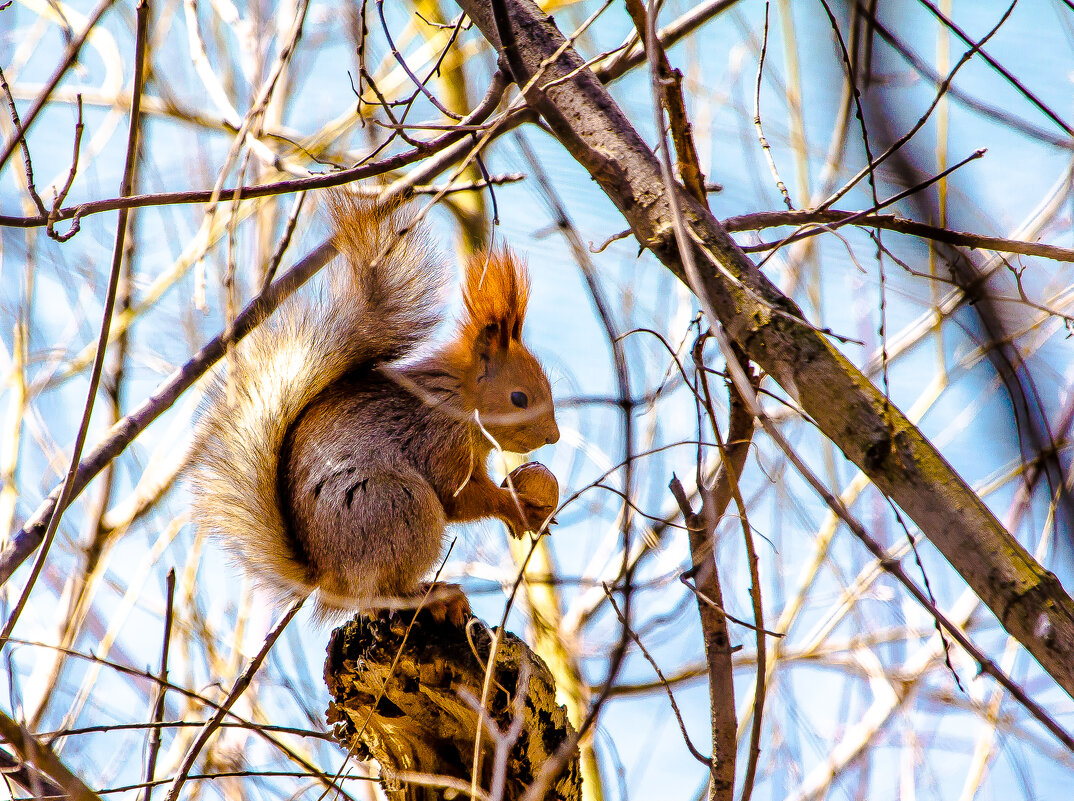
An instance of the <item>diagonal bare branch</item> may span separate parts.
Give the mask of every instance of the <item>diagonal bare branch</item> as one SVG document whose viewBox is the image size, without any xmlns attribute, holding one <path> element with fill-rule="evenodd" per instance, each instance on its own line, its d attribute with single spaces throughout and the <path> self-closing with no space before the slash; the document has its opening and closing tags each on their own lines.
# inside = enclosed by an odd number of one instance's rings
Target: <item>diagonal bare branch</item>
<svg viewBox="0 0 1074 801">
<path fill-rule="evenodd" d="M 730 337 L 801 405 L 826 435 L 886 493 L 904 509 L 1001 621 L 1068 693 L 1074 696 L 1074 603 L 1058 581 L 1019 544 L 914 425 L 826 339 L 803 319 L 800 309 L 768 280 L 737 246 L 717 220 L 679 186 L 675 198 L 692 244 L 692 254 L 701 268 L 703 288 Z M 512 70 L 526 69 L 522 79 L 543 67 L 547 78 L 525 94 L 563 145 L 592 175 L 629 221 L 637 239 L 681 279 L 685 276 L 672 225 L 671 199 L 664 190 L 657 158 L 574 49 L 566 48 L 554 21 L 526 0 L 506 0 L 515 34 Z M 480 0 L 459 1 L 490 42 L 499 42 L 489 4 Z"/>
</svg>

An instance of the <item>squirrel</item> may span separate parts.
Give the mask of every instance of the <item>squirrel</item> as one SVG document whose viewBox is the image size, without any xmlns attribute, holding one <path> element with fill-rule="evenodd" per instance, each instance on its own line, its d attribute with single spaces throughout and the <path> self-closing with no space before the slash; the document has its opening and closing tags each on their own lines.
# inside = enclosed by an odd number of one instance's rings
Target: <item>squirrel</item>
<svg viewBox="0 0 1074 801">
<path fill-rule="evenodd" d="M 559 439 L 550 385 L 543 368 L 521 340 L 529 286 L 525 265 L 507 248 L 472 254 L 464 267 L 462 314 L 453 337 L 430 350 L 431 336 L 443 317 L 437 298 L 446 278 L 426 233 L 398 203 L 378 203 L 337 189 L 327 196 L 338 258 L 330 268 L 328 297 L 315 302 L 292 299 L 235 348 L 227 376 L 218 376 L 208 389 L 199 421 L 200 452 L 191 469 L 192 516 L 196 526 L 222 540 L 255 581 L 282 602 L 316 594 L 317 616 L 324 621 L 354 608 L 368 611 L 418 598 L 432 587 L 420 581 L 442 555 L 446 524 L 493 517 L 503 520 L 515 537 L 542 530 L 559 500 L 555 480 L 542 464 L 525 465 L 544 472 L 554 488 L 526 481 L 497 487 L 485 467 L 493 446 L 522 454 Z M 469 607 L 457 586 L 433 603 L 434 614 L 460 622 Z"/>
</svg>

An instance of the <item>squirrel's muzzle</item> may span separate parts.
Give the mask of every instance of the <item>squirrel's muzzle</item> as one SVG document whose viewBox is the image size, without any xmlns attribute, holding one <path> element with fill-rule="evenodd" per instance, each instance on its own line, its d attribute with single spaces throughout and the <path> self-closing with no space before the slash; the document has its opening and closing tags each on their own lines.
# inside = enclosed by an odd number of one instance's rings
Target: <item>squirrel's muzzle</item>
<svg viewBox="0 0 1074 801">
<path fill-rule="evenodd" d="M 549 445 L 554 444 L 560 439 L 560 432 L 555 421 L 553 419 L 550 429 L 546 432 L 545 443 Z"/>
</svg>

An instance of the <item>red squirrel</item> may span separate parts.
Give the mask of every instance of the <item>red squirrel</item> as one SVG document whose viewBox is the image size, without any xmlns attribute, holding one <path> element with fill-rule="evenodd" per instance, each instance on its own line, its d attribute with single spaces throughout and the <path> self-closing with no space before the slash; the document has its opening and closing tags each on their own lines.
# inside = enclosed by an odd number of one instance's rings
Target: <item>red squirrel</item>
<svg viewBox="0 0 1074 801">
<path fill-rule="evenodd" d="M 330 289 L 320 302 L 293 300 L 237 346 L 228 374 L 210 386 L 199 425 L 202 447 L 192 471 L 193 518 L 198 526 L 222 539 L 255 580 L 283 601 L 317 593 L 317 612 L 324 619 L 344 610 L 375 608 L 394 598 L 415 599 L 426 587 L 420 580 L 442 557 L 446 524 L 494 516 L 504 521 L 514 536 L 542 529 L 559 500 L 555 480 L 544 466 L 528 465 L 529 476 L 542 471 L 551 482 L 521 480 L 510 489 L 494 484 L 485 466 L 494 442 L 505 451 L 527 452 L 560 439 L 547 374 L 521 340 L 528 295 L 528 277 L 522 262 L 508 249 L 472 254 L 465 267 L 462 315 L 453 337 L 423 357 L 414 358 L 442 320 L 437 298 L 446 274 L 423 229 L 397 204 L 380 204 L 337 190 L 327 196 L 338 258 L 330 269 Z M 440 612 L 458 620 L 467 607 L 458 590 Z"/>
</svg>

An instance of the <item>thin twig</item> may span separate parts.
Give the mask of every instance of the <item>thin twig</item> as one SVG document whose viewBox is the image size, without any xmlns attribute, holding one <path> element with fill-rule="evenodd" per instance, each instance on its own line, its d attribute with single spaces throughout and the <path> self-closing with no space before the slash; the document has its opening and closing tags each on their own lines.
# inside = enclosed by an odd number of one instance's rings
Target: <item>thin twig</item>
<svg viewBox="0 0 1074 801">
<path fill-rule="evenodd" d="M 817 234 L 844 226 L 858 223 L 866 217 L 907 197 L 925 189 L 949 175 L 972 161 L 983 157 L 987 152 L 987 148 L 979 148 L 966 158 L 942 171 L 902 191 L 883 201 L 876 203 L 871 208 L 857 212 L 829 226 L 825 226 L 815 229 L 810 229 L 790 235 L 771 247 L 772 251 L 786 245 Z M 763 266 L 767 256 L 758 264 Z M 744 251 L 757 248 L 743 248 Z"/>
<path fill-rule="evenodd" d="M 262 647 L 238 678 L 224 702 L 219 706 L 215 714 L 206 722 L 195 741 L 191 744 L 179 766 L 166 797 L 166 801 L 176 801 L 183 785 L 195 761 L 211 735 L 215 732 L 233 705 L 249 686 L 268 653 L 288 624 L 301 608 L 306 598 L 300 598 L 292 604 L 266 638 Z"/>
<path fill-rule="evenodd" d="M 229 342 L 241 340 L 300 286 L 337 254 L 331 241 L 324 241 L 264 293 L 253 300 L 236 319 L 233 330 L 219 334 L 194 355 L 185 365 L 177 370 L 134 410 L 113 426 L 100 444 L 79 464 L 71 482 L 68 502 L 78 496 L 93 478 L 124 450 L 145 428 L 162 414 L 191 386 L 222 357 Z M 0 585 L 7 581 L 11 575 L 42 542 L 50 518 L 57 507 L 66 482 L 53 490 L 34 512 L 0 555 Z"/>
<path fill-rule="evenodd" d="M 855 225 L 862 224 L 951 244 L 986 250 L 1047 258 L 1063 262 L 1074 262 L 1074 249 L 1047 244 L 954 230 L 892 215 L 867 214 L 863 217 L 857 216 L 862 212 L 830 209 L 808 209 L 791 212 L 783 211 L 760 212 L 727 218 L 722 221 L 729 232 L 753 231 L 783 225 L 794 226 L 844 224 L 846 220 L 857 217 Z M 742 246 L 744 251 L 752 252 L 768 250 L 781 245 L 781 241 Z M 803 235 L 810 235 L 824 231 L 806 231 Z"/>
<path fill-rule="evenodd" d="M 0 171 L 4 167 L 14 150 L 33 124 L 38 115 L 47 103 L 53 91 L 77 59 L 83 45 L 105 12 L 114 4 L 115 0 L 102 0 L 87 18 L 85 27 L 78 37 L 71 41 L 66 48 L 59 64 L 37 97 L 29 110 L 23 118 L 21 126 L 17 127 L 12 137 L 0 152 Z"/>
<path fill-rule="evenodd" d="M 1017 113 L 1008 109 L 986 104 L 961 90 L 956 85 L 943 87 L 943 96 L 949 96 L 967 108 L 1023 134 L 1056 147 L 1068 150 L 1074 149 L 1074 141 L 1070 137 L 1058 135 L 1030 123 Z M 876 17 L 873 5 L 858 1 L 853 8 L 868 22 L 869 30 L 880 36 L 912 69 L 939 89 L 950 80 L 944 78 L 902 41 Z M 984 41 L 983 39 L 971 49 L 974 53 Z"/>
<path fill-rule="evenodd" d="M 765 2 L 763 35 L 758 64 L 755 87 L 753 124 L 756 130 L 758 139 L 770 171 L 788 209 L 793 211 L 794 207 L 785 183 L 782 181 L 768 142 L 763 131 L 760 109 L 760 98 L 764 65 L 767 50 L 769 29 L 769 3 Z"/>
<path fill-rule="evenodd" d="M 56 217 L 72 186 L 78 170 L 81 142 L 84 130 L 82 97 L 80 93 L 76 97 L 77 116 L 73 140 L 71 165 L 64 186 L 55 195 L 49 215 L 49 221 L 46 227 L 46 231 L 50 237 L 60 242 L 66 242 L 80 231 L 80 221 L 78 217 L 74 218 L 72 224 L 66 233 L 61 234 L 55 230 Z M 134 182 L 127 193 L 133 193 Z M 136 111 L 136 106 L 132 102 L 132 113 Z M 141 120 L 137 124 L 141 127 Z"/>
<path fill-rule="evenodd" d="M 619 514 L 621 536 L 626 540 L 626 531 L 631 522 L 631 511 L 636 510 L 631 500 L 635 484 L 634 455 L 635 409 L 629 364 L 612 305 L 599 278 L 599 274 L 581 235 L 568 213 L 564 202 L 525 137 L 519 134 L 515 138 L 537 183 L 539 189 L 554 218 L 555 229 L 565 238 L 572 257 L 581 272 L 587 290 L 601 324 L 608 347 L 614 370 L 618 409 L 622 427 L 623 456 L 622 489 L 607 488 L 622 498 L 624 505 Z M 595 783 L 600 781 L 600 769 L 591 740 L 581 742 L 583 782 Z M 580 680 L 581 671 L 576 658 L 572 656 L 572 675 Z"/>
<path fill-rule="evenodd" d="M 9 107 L 9 113 L 14 127 L 18 135 L 18 144 L 22 147 L 27 190 L 40 213 L 44 216 L 48 213 L 36 189 L 32 163 L 29 147 L 27 143 L 13 95 L 2 68 L 0 68 L 0 88 L 2 88 Z"/>
<path fill-rule="evenodd" d="M 658 38 L 662 48 L 669 48 L 717 16 L 737 5 L 740 0 L 708 0 L 693 7 L 676 20 L 658 31 Z M 616 80 L 634 68 L 646 62 L 647 56 L 642 33 L 635 28 L 614 57 L 606 63 L 594 69 L 594 73 L 601 82 L 608 83 Z"/>
<path fill-rule="evenodd" d="M 681 509 L 688 528 L 692 561 L 699 588 L 697 601 L 710 680 L 710 718 L 713 753 L 710 763 L 710 798 L 717 801 L 733 798 L 737 754 L 736 725 L 731 647 L 726 618 L 722 612 L 723 598 L 713 557 L 715 527 L 722 510 L 716 511 L 710 503 L 703 503 L 701 515 L 694 514 L 677 478 L 673 477 L 670 487 Z M 688 190 L 700 204 L 707 205 L 707 197 L 700 174 L 681 95 L 671 92 L 668 79 L 671 69 L 656 33 L 658 5 L 655 1 L 649 3 L 642 16 L 632 14 L 643 38 L 649 65 L 654 117 L 658 132 L 664 130 L 662 107 L 668 108 L 673 131 L 680 130 L 686 133 L 675 138 L 678 162 Z M 672 182 L 669 146 L 666 137 L 661 132 L 659 147 L 663 180 L 669 188 Z M 701 475 L 701 445 L 697 449 L 697 483 L 699 492 L 706 495 Z M 715 607 L 702 602 L 701 595 L 708 595 L 715 603 Z M 694 164 L 683 169 L 684 160 Z M 698 441 L 702 440 L 700 427 Z"/>
<path fill-rule="evenodd" d="M 156 686 L 161 686 L 171 692 L 217 711 L 221 705 L 199 693 L 181 685 L 170 682 L 161 683 L 160 677 L 146 670 L 139 670 L 102 657 L 47 643 L 19 639 L 12 637 L 9 643 L 60 651 L 72 657 L 108 667 L 121 675 L 141 680 Z M 307 771 L 306 775 L 315 776 L 328 788 L 341 794 L 346 801 L 354 801 L 327 776 L 280 738 L 273 736 L 272 732 L 295 734 L 310 737 L 310 733 L 288 727 L 271 726 L 249 720 L 232 711 L 227 711 L 234 723 L 222 723 L 221 726 L 240 728 L 258 736 Z M 204 726 L 204 722 L 181 722 L 161 723 L 167 727 Z M 49 735 L 51 740 L 66 734 L 74 734 L 83 730 L 66 730 L 62 732 L 54 732 Z M 122 729 L 128 727 L 123 724 L 111 724 L 108 728 Z M 171 779 L 157 780 L 156 784 L 172 781 Z M 85 731 L 94 731 L 99 729 L 88 727 Z M 141 729 L 147 724 L 135 724 Z M 327 739 L 326 735 L 317 735 L 323 739 Z"/>
<path fill-rule="evenodd" d="M 391 52 L 396 61 L 414 84 L 417 90 L 423 94 L 441 113 L 454 120 L 461 120 L 462 116 L 451 111 L 444 106 L 439 101 L 426 85 L 428 78 L 424 81 L 419 80 L 412 71 L 404 58 L 397 48 L 393 40 L 384 15 L 383 0 L 376 0 L 377 8 L 383 31 Z M 461 16 L 448 44 L 448 47 L 457 35 L 461 21 Z"/>
<path fill-rule="evenodd" d="M 733 352 L 731 344 L 722 328 L 717 327 L 712 330 L 728 360 L 728 370 L 738 390 L 767 433 L 784 453 L 796 469 L 828 506 L 848 527 L 877 559 L 881 568 L 894 576 L 910 593 L 915 599 L 971 656 L 978 664 L 981 671 L 990 675 L 1010 692 L 1026 710 L 1056 737 L 1065 747 L 1074 752 L 1074 737 L 1064 730 L 1052 716 L 976 646 L 959 627 L 953 624 L 942 611 L 929 601 L 927 596 L 906 573 L 898 562 L 888 558 L 883 548 L 850 512 L 839 497 L 833 494 L 798 454 L 763 410 L 744 373 L 736 362 L 732 362 Z"/>
<path fill-rule="evenodd" d="M 951 90 L 951 84 L 961 68 L 973 58 L 984 44 L 996 34 L 1014 10 L 1017 0 L 1012 0 L 1011 4 L 997 22 L 979 42 L 974 43 L 938 86 L 937 91 L 931 103 L 915 124 L 894 142 L 874 160 L 869 155 L 866 165 L 837 191 L 819 204 L 819 208 L 824 209 L 835 203 L 863 178 L 873 173 L 877 167 L 898 151 L 923 127 L 941 101 Z M 845 47 L 840 40 L 852 92 L 852 96 L 859 115 L 864 119 L 864 113 L 861 107 L 860 94 L 854 82 L 853 66 Z M 829 8 L 824 6 L 832 26 L 838 32 Z M 859 10 L 871 16 L 871 12 L 859 6 Z M 871 20 L 876 24 L 875 18 Z"/>
<path fill-rule="evenodd" d="M 109 280 L 103 311 L 98 343 L 82 418 L 73 448 L 69 468 L 42 535 L 40 551 L 20 596 L 0 633 L 0 650 L 6 644 L 43 568 L 50 547 L 68 502 L 74 497 L 73 489 L 82 451 L 86 438 L 106 355 L 110 328 L 117 295 L 129 212 L 125 209 L 120 211 L 113 250 Z M 123 197 L 131 193 L 136 165 L 141 116 L 139 109 L 145 74 L 145 53 L 148 30 L 148 0 L 138 0 L 135 71 L 125 164 L 120 193 Z"/>
<path fill-rule="evenodd" d="M 327 174 L 257 185 L 222 188 L 214 196 L 220 202 L 231 201 L 238 197 L 249 199 L 272 196 L 313 189 L 338 186 L 362 179 L 386 174 L 442 151 L 459 141 L 470 136 L 470 132 L 451 130 L 419 146 L 376 162 L 360 164 L 351 168 Z M 183 204 L 198 204 L 211 202 L 214 198 L 213 190 L 195 190 L 193 191 L 157 193 L 93 201 L 59 210 L 55 216 L 56 220 L 79 218 L 116 209 Z M 489 93 L 466 119 L 468 125 L 487 119 L 502 99 L 503 84 L 494 77 Z M 0 226 L 31 228 L 46 225 L 49 221 L 48 215 L 25 217 L 0 215 Z M 525 109 L 510 114 L 511 119 L 500 118 L 501 126 L 510 126 L 513 119 L 526 114 Z"/>
<path fill-rule="evenodd" d="M 711 758 L 704 756 L 693 744 L 687 731 L 682 715 L 670 686 L 666 678 L 654 658 L 645 647 L 637 633 L 631 627 L 630 632 L 632 638 L 657 675 L 660 683 L 664 688 L 688 749 L 697 761 L 711 769 L 713 764 Z M 619 619 L 622 625 L 626 625 L 626 621 L 614 599 L 614 596 L 606 582 L 603 586 L 607 598 Z"/>
<path fill-rule="evenodd" d="M 1062 129 L 1069 136 L 1074 137 L 1074 129 L 1045 103 L 1032 92 L 1017 78 L 986 52 L 981 47 L 984 42 L 976 42 L 929 0 L 918 0 L 920 4 L 924 6 L 948 28 L 967 44 L 977 50 L 983 59 L 1001 75 L 1028 100 Z"/>
<path fill-rule="evenodd" d="M 530 75 L 518 50 L 511 18 L 503 0 L 491 0 L 489 8 L 493 24 L 499 37 L 501 53 L 523 97 L 531 104 L 538 105 L 547 86 L 538 85 L 545 71 L 554 64 L 560 55 L 571 49 L 575 40 L 610 5 L 607 1 L 597 9 L 567 38 Z M 624 661 L 629 643 L 629 636 L 624 628 L 608 660 L 608 673 L 606 681 L 585 718 L 579 725 L 572 737 L 568 737 L 544 763 L 534 781 L 522 796 L 526 801 L 543 797 L 552 780 L 562 769 L 579 742 L 594 724 Z M 630 620 L 632 580 L 634 565 L 630 560 L 630 526 L 625 519 L 621 529 L 623 537 L 624 615 Z M 514 593 L 525 574 L 527 556 L 514 587 Z M 486 701 L 488 685 L 487 681 L 482 700 Z M 567 78 L 554 78 L 550 85 Z M 586 68 L 584 63 L 578 70 Z"/>
<path fill-rule="evenodd" d="M 151 801 L 152 793 L 152 784 L 155 780 L 156 762 L 162 738 L 162 728 L 159 724 L 163 721 L 166 697 L 166 685 L 168 677 L 168 663 L 174 605 L 175 579 L 175 571 L 173 566 L 168 572 L 166 579 L 166 600 L 163 641 L 161 658 L 160 677 L 152 719 L 153 725 L 146 770 L 146 789 L 143 801 Z"/>
</svg>

